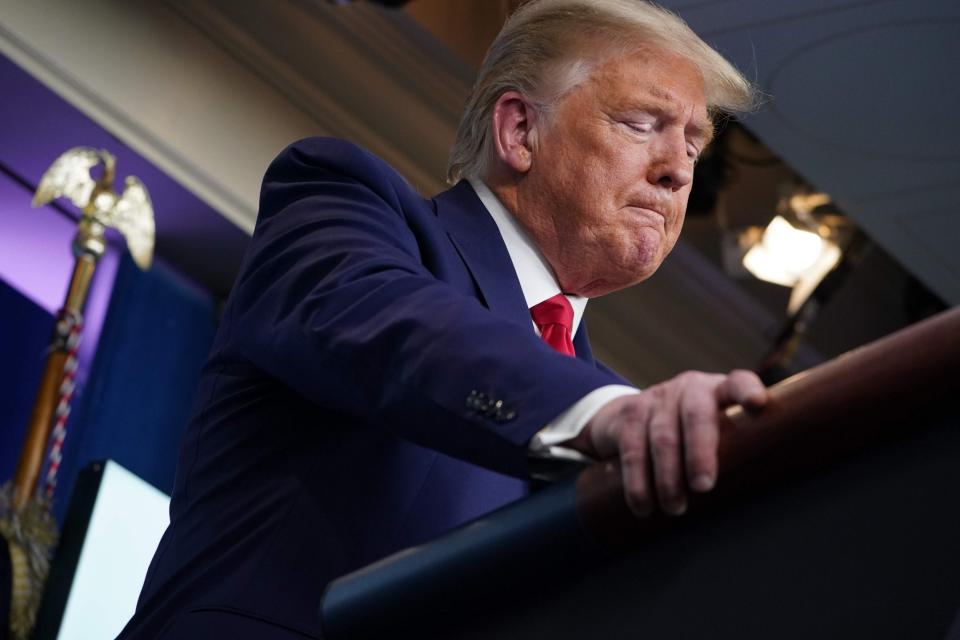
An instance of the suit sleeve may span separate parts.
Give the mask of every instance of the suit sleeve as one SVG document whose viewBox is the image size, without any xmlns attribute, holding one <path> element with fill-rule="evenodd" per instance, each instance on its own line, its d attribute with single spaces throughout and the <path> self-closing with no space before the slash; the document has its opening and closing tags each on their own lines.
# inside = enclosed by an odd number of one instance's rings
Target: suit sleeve
<svg viewBox="0 0 960 640">
<path fill-rule="evenodd" d="M 415 220 L 405 214 L 397 190 L 401 184 L 386 166 L 355 147 L 340 142 L 335 163 L 308 143 L 298 143 L 278 157 L 265 176 L 258 226 L 228 309 L 232 342 L 246 359 L 321 407 L 442 452 L 502 472 L 523 476 L 527 473 L 527 444 L 534 434 L 565 409 L 596 388 L 618 382 L 613 376 L 580 361 L 552 352 L 526 327 L 494 315 L 477 301 L 436 278 L 422 263 Z"/>
</svg>

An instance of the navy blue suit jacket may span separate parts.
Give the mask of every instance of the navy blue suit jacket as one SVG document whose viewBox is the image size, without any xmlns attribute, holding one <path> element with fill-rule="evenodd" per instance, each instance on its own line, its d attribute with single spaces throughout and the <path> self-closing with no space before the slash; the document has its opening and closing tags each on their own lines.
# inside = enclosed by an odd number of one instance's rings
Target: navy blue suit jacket
<svg viewBox="0 0 960 640">
<path fill-rule="evenodd" d="M 577 359 L 558 355 L 537 338 L 512 264 L 495 224 L 466 181 L 431 200 L 420 198 L 396 172 L 373 155 L 341 140 L 314 138 L 293 144 L 276 159 L 265 176 L 256 230 L 203 373 L 195 411 L 180 454 L 168 528 L 148 572 L 136 614 L 121 638 L 202 637 L 204 626 L 250 620 L 251 637 L 265 634 L 263 624 L 294 635 L 319 636 L 318 601 L 328 581 L 402 548 L 421 543 L 526 494 L 529 438 L 576 400 L 598 387 L 623 381 L 593 361 L 583 327 L 575 338 Z"/>
</svg>

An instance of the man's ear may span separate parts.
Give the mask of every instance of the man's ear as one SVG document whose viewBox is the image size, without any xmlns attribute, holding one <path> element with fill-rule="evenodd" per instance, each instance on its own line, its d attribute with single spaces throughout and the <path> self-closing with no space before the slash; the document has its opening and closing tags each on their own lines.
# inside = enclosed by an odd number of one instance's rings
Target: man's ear
<svg viewBox="0 0 960 640">
<path fill-rule="evenodd" d="M 532 164 L 533 140 L 532 131 L 536 125 L 537 113 L 534 107 L 523 95 L 516 91 L 508 91 L 501 95 L 493 107 L 492 117 L 494 153 L 501 162 L 515 172 L 522 173 L 528 172 Z"/>
</svg>

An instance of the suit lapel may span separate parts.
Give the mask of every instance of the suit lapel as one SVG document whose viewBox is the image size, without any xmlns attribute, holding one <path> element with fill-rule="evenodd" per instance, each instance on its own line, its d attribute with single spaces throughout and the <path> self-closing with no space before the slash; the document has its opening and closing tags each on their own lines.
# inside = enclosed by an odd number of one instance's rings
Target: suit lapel
<svg viewBox="0 0 960 640">
<path fill-rule="evenodd" d="M 438 195 L 434 200 L 438 217 L 477 284 L 487 308 L 501 316 L 520 323 L 529 324 L 530 318 L 528 309 L 508 252 L 495 223 L 467 181 L 462 180 L 451 189 Z"/>
<path fill-rule="evenodd" d="M 581 319 L 577 332 L 573 338 L 573 342 L 575 353 L 577 358 L 591 365 L 595 365 L 595 361 L 590 346 L 585 319 Z"/>
<path fill-rule="evenodd" d="M 434 200 L 438 217 L 479 288 L 485 304 L 491 311 L 529 327 L 531 322 L 528 308 L 510 257 L 496 224 L 467 181 L 462 180 L 451 189 L 438 195 Z M 595 364 L 590 347 L 585 324 L 582 320 L 573 341 L 577 358 L 591 365 Z"/>
</svg>

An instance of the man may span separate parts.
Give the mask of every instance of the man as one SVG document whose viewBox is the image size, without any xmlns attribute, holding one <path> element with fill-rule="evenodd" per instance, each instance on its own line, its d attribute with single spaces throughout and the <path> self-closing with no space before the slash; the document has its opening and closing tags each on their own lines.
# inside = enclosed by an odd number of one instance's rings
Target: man
<svg viewBox="0 0 960 640">
<path fill-rule="evenodd" d="M 734 402 L 759 407 L 767 396 L 757 377 L 743 371 L 725 375 L 689 373 L 640 393 L 593 359 L 580 317 L 587 299 L 642 281 L 656 270 L 679 236 L 696 160 L 711 137 L 711 115 L 750 106 L 750 85 L 676 17 L 644 2 L 625 0 L 534 0 L 516 12 L 491 48 L 466 111 L 451 158 L 452 189 L 425 202 L 384 162 L 348 143 L 329 139 L 306 139 L 285 150 L 266 172 L 258 223 L 202 379 L 197 408 L 181 451 L 170 524 L 148 573 L 137 613 L 122 637 L 320 637 L 317 603 L 327 581 L 404 547 L 422 542 L 526 494 L 532 457 L 582 455 L 621 459 L 628 505 L 640 516 L 659 506 L 672 515 L 684 513 L 688 491 L 708 491 L 716 481 L 717 408 Z"/>
</svg>

